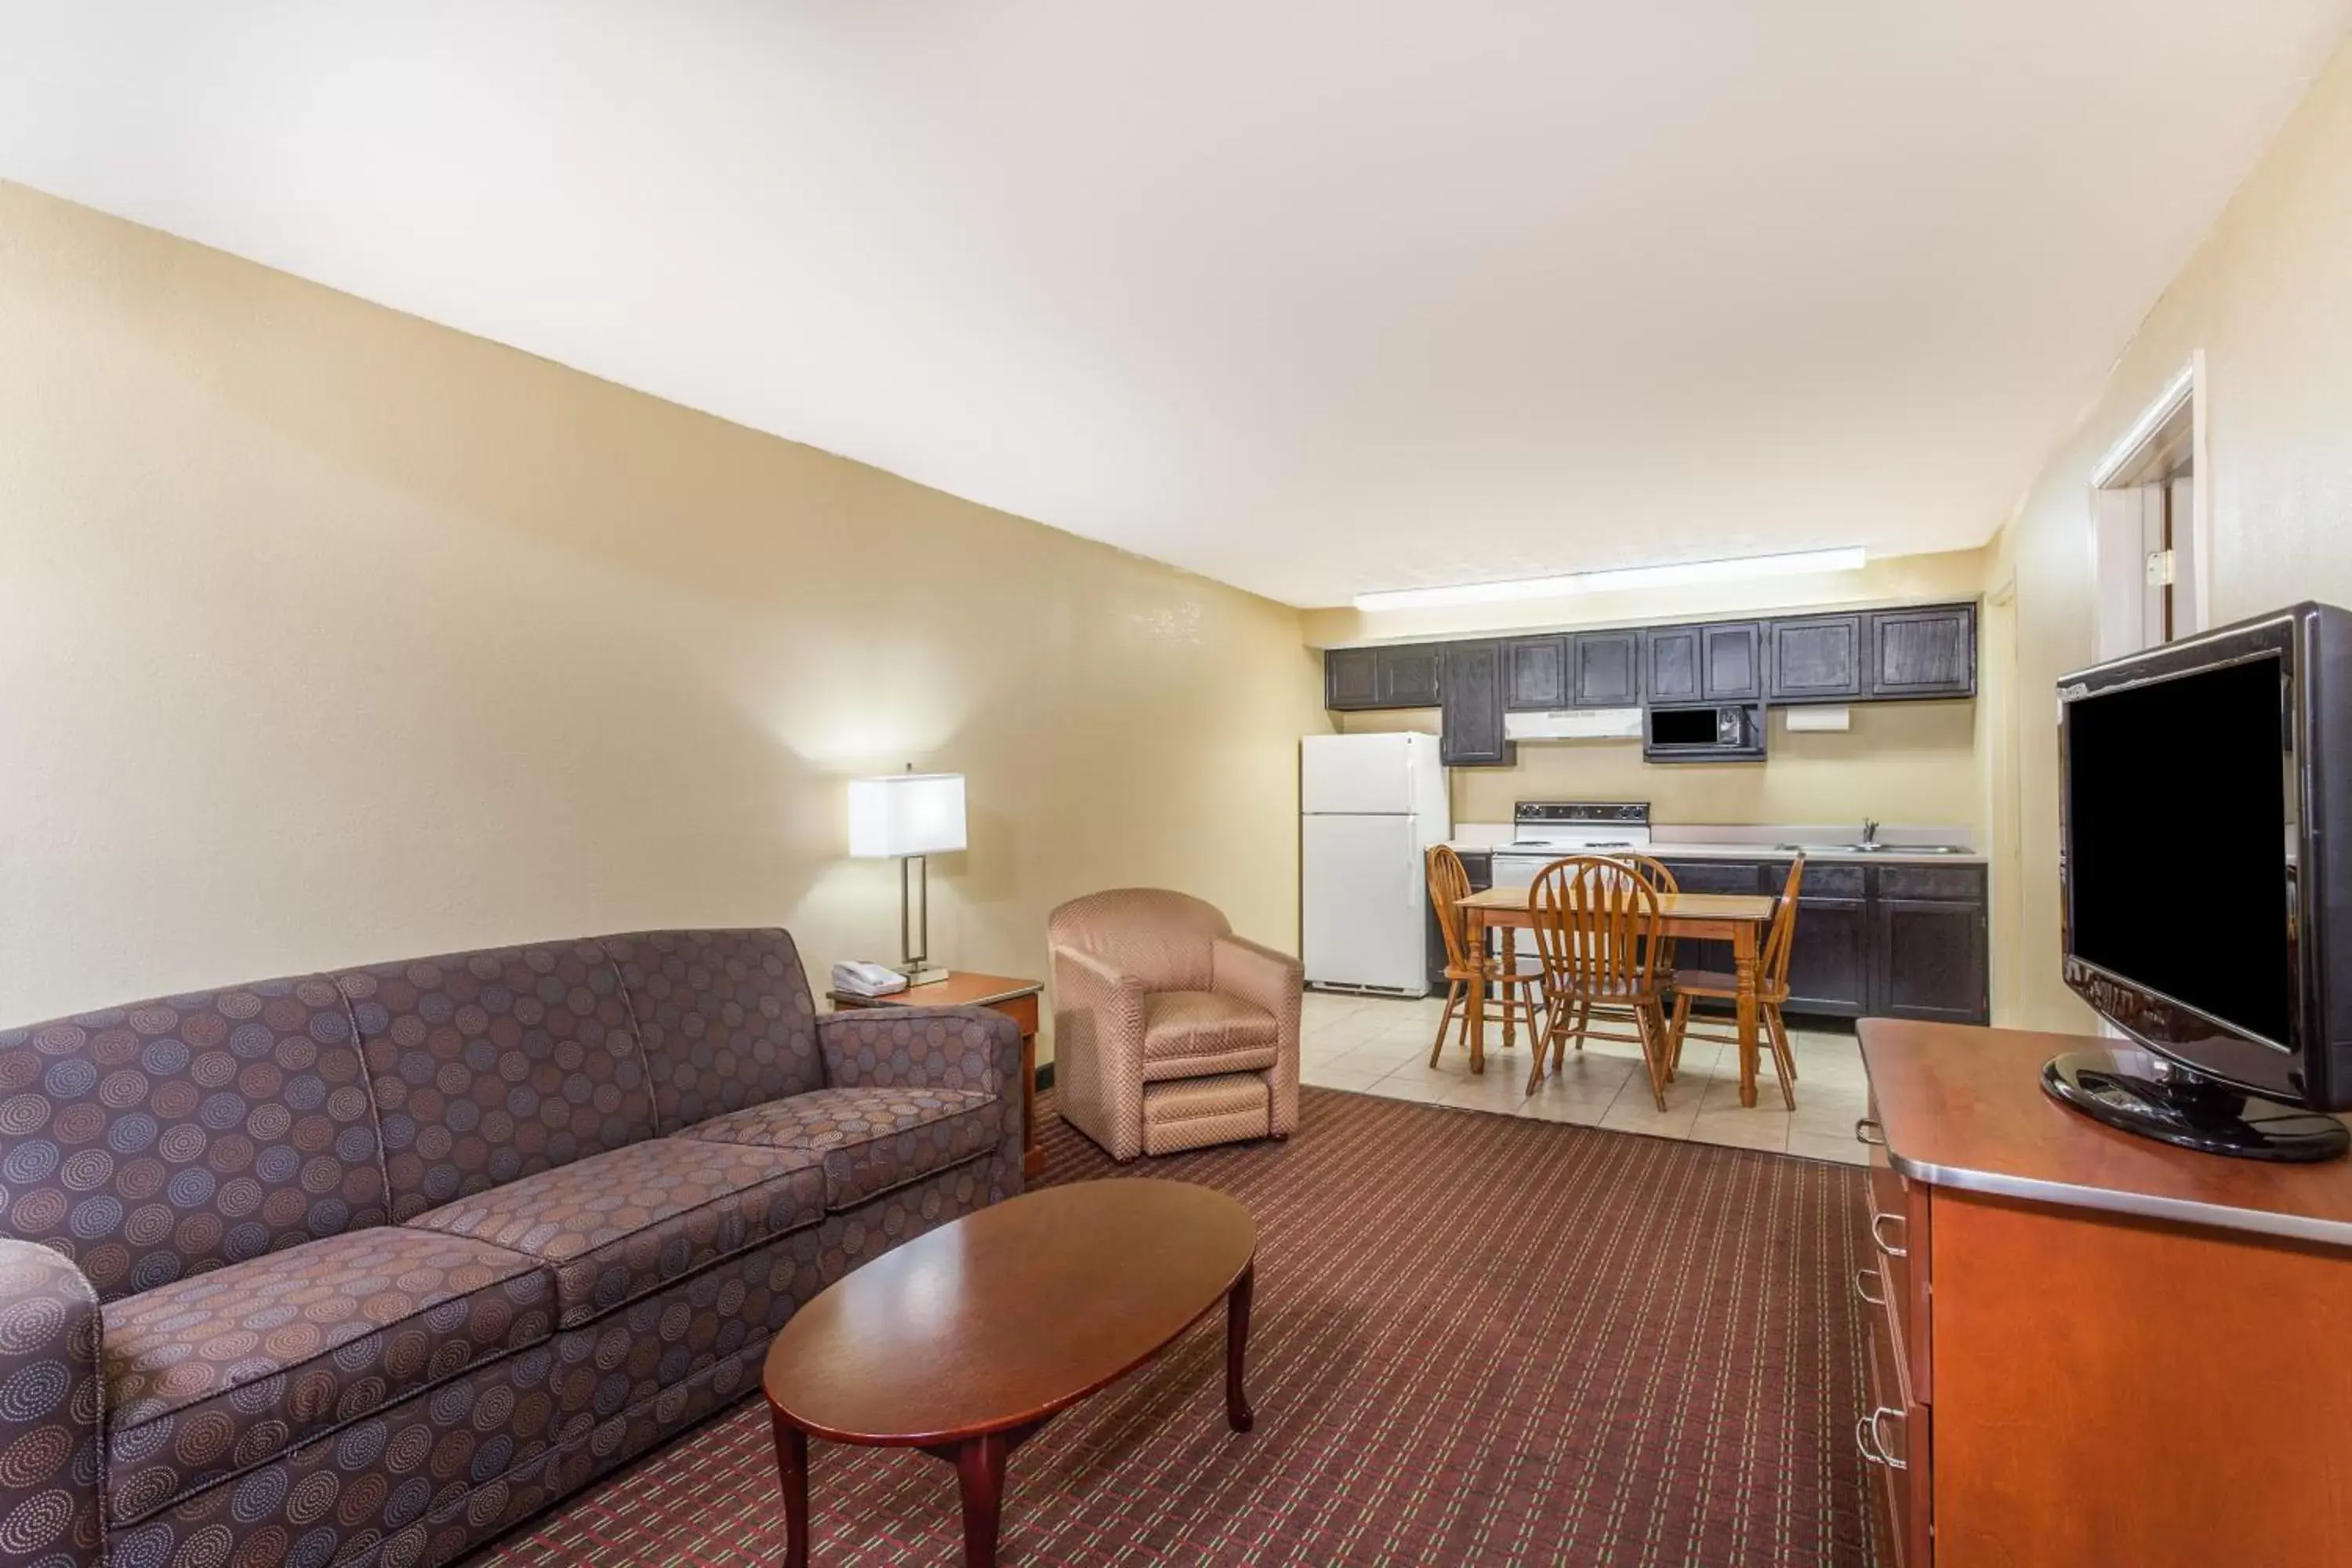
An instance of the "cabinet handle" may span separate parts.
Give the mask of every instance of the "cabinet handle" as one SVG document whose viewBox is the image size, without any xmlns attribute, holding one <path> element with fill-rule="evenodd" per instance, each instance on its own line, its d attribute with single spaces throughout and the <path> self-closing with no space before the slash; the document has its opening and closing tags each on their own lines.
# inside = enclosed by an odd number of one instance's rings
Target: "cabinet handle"
<svg viewBox="0 0 2352 1568">
<path fill-rule="evenodd" d="M 1858 1419 L 1855 1429 L 1856 1447 L 1863 1459 L 1868 1464 L 1897 1471 L 1908 1470 L 1907 1461 L 1894 1457 L 1886 1448 L 1879 1432 L 1879 1422 L 1891 1415 L 1902 1420 L 1904 1412 L 1882 1406 Z"/>
<path fill-rule="evenodd" d="M 1891 1258 L 1907 1258 L 1907 1247 L 1895 1245 L 1886 1240 L 1881 1229 L 1882 1223 L 1891 1221 L 1898 1226 L 1904 1224 L 1902 1216 L 1874 1212 L 1871 1215 L 1870 1229 L 1872 1239 L 1881 1251 Z"/>
<path fill-rule="evenodd" d="M 1854 1123 L 1854 1136 L 1857 1142 L 1868 1145 L 1884 1147 L 1887 1144 L 1882 1123 L 1873 1119 L 1862 1117 Z"/>
<path fill-rule="evenodd" d="M 1865 1281 L 1875 1281 L 1883 1286 L 1884 1281 L 1878 1270 L 1874 1268 L 1865 1268 L 1855 1271 L 1854 1287 L 1857 1294 L 1864 1302 L 1874 1308 L 1884 1308 L 1887 1299 L 1883 1295 L 1874 1295 Z"/>
</svg>

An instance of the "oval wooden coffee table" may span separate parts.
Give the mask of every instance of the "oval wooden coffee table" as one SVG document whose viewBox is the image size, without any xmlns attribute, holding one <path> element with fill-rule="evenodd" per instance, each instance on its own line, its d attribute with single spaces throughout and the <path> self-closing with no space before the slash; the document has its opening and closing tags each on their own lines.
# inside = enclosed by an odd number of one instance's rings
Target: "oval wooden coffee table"
<svg viewBox="0 0 2352 1568">
<path fill-rule="evenodd" d="M 1058 1412 L 1151 1360 L 1223 1299 L 1227 1304 L 1226 1407 L 1232 1428 L 1248 1432 L 1254 1419 L 1244 1392 L 1244 1364 L 1254 1278 L 1255 1226 L 1246 1208 L 1213 1189 L 1164 1180 L 1111 1179 L 1046 1188 L 961 1217 L 855 1270 L 800 1310 L 776 1336 L 763 1367 L 787 1514 L 787 1568 L 807 1568 L 810 1533 L 806 1443 L 811 1435 L 849 1444 L 919 1447 L 955 1465 L 961 1483 L 967 1564 L 994 1568 L 1006 1457 Z"/>
</svg>

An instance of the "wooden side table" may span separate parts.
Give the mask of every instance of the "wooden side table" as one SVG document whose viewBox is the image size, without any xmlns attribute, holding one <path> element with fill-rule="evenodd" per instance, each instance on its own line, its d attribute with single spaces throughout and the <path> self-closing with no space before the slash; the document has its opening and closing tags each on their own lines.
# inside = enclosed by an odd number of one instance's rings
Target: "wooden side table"
<svg viewBox="0 0 2352 1568">
<path fill-rule="evenodd" d="M 1022 1091 L 1024 1175 L 1033 1179 L 1043 1173 L 1046 1160 L 1038 1143 L 1035 1110 L 1035 1038 L 1039 1025 L 1039 1000 L 1043 983 L 1012 977 L 957 972 L 944 979 L 885 995 L 866 996 L 835 990 L 827 994 L 836 1011 L 869 1008 L 971 1005 L 987 1007 L 1013 1018 L 1020 1031 L 1022 1047 Z"/>
</svg>

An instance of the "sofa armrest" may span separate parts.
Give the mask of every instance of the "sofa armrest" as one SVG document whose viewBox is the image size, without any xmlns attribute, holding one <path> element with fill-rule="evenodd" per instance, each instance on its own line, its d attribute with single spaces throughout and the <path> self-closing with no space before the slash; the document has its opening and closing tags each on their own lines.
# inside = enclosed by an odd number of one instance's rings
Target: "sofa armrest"
<svg viewBox="0 0 2352 1568">
<path fill-rule="evenodd" d="M 104 1385 L 100 1353 L 101 1313 L 97 1292 L 70 1259 L 43 1244 L 0 1238 L 0 1387 L 10 1394 L 0 1415 L 0 1452 L 10 1458 L 0 1469 L 0 1537 L 8 1561 L 98 1567 L 103 1552 L 101 1420 Z"/>
<path fill-rule="evenodd" d="M 965 1006 L 856 1008 L 823 1016 L 818 1019 L 818 1041 L 827 1087 L 923 1088 L 973 1090 L 1007 1098 L 1020 1104 L 1021 1033 L 1012 1017 L 984 1007 Z"/>
<path fill-rule="evenodd" d="M 1228 935 L 1216 938 L 1213 952 L 1213 986 L 1216 991 L 1255 1005 L 1271 1015 L 1277 1023 L 1278 1043 L 1276 1064 L 1271 1078 L 1271 1132 L 1283 1137 L 1297 1130 L 1303 977 L 1303 966 L 1298 959 L 1241 937 Z"/>
</svg>

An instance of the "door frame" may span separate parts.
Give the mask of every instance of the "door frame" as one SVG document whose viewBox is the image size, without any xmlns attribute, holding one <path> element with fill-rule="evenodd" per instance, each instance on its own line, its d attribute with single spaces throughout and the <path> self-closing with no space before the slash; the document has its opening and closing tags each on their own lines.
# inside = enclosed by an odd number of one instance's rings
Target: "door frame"
<svg viewBox="0 0 2352 1568">
<path fill-rule="evenodd" d="M 2102 616 L 2109 592 L 2118 593 L 2139 580 L 2140 557 L 2135 549 L 2126 559 L 2103 558 L 2100 542 L 2104 493 L 2131 490 L 2163 480 L 2185 461 L 2190 489 L 2190 523 L 2187 546 L 2189 584 L 2189 626 L 2175 627 L 2175 637 L 2211 626 L 2211 476 L 2207 454 L 2208 401 L 2205 353 L 2200 347 L 2129 425 L 2092 470 L 2088 531 L 2092 557 L 2095 617 Z M 2105 647 L 2106 627 L 2095 626 L 2094 647 Z M 2183 545 L 2176 533 L 2171 548 L 2179 552 Z"/>
</svg>

